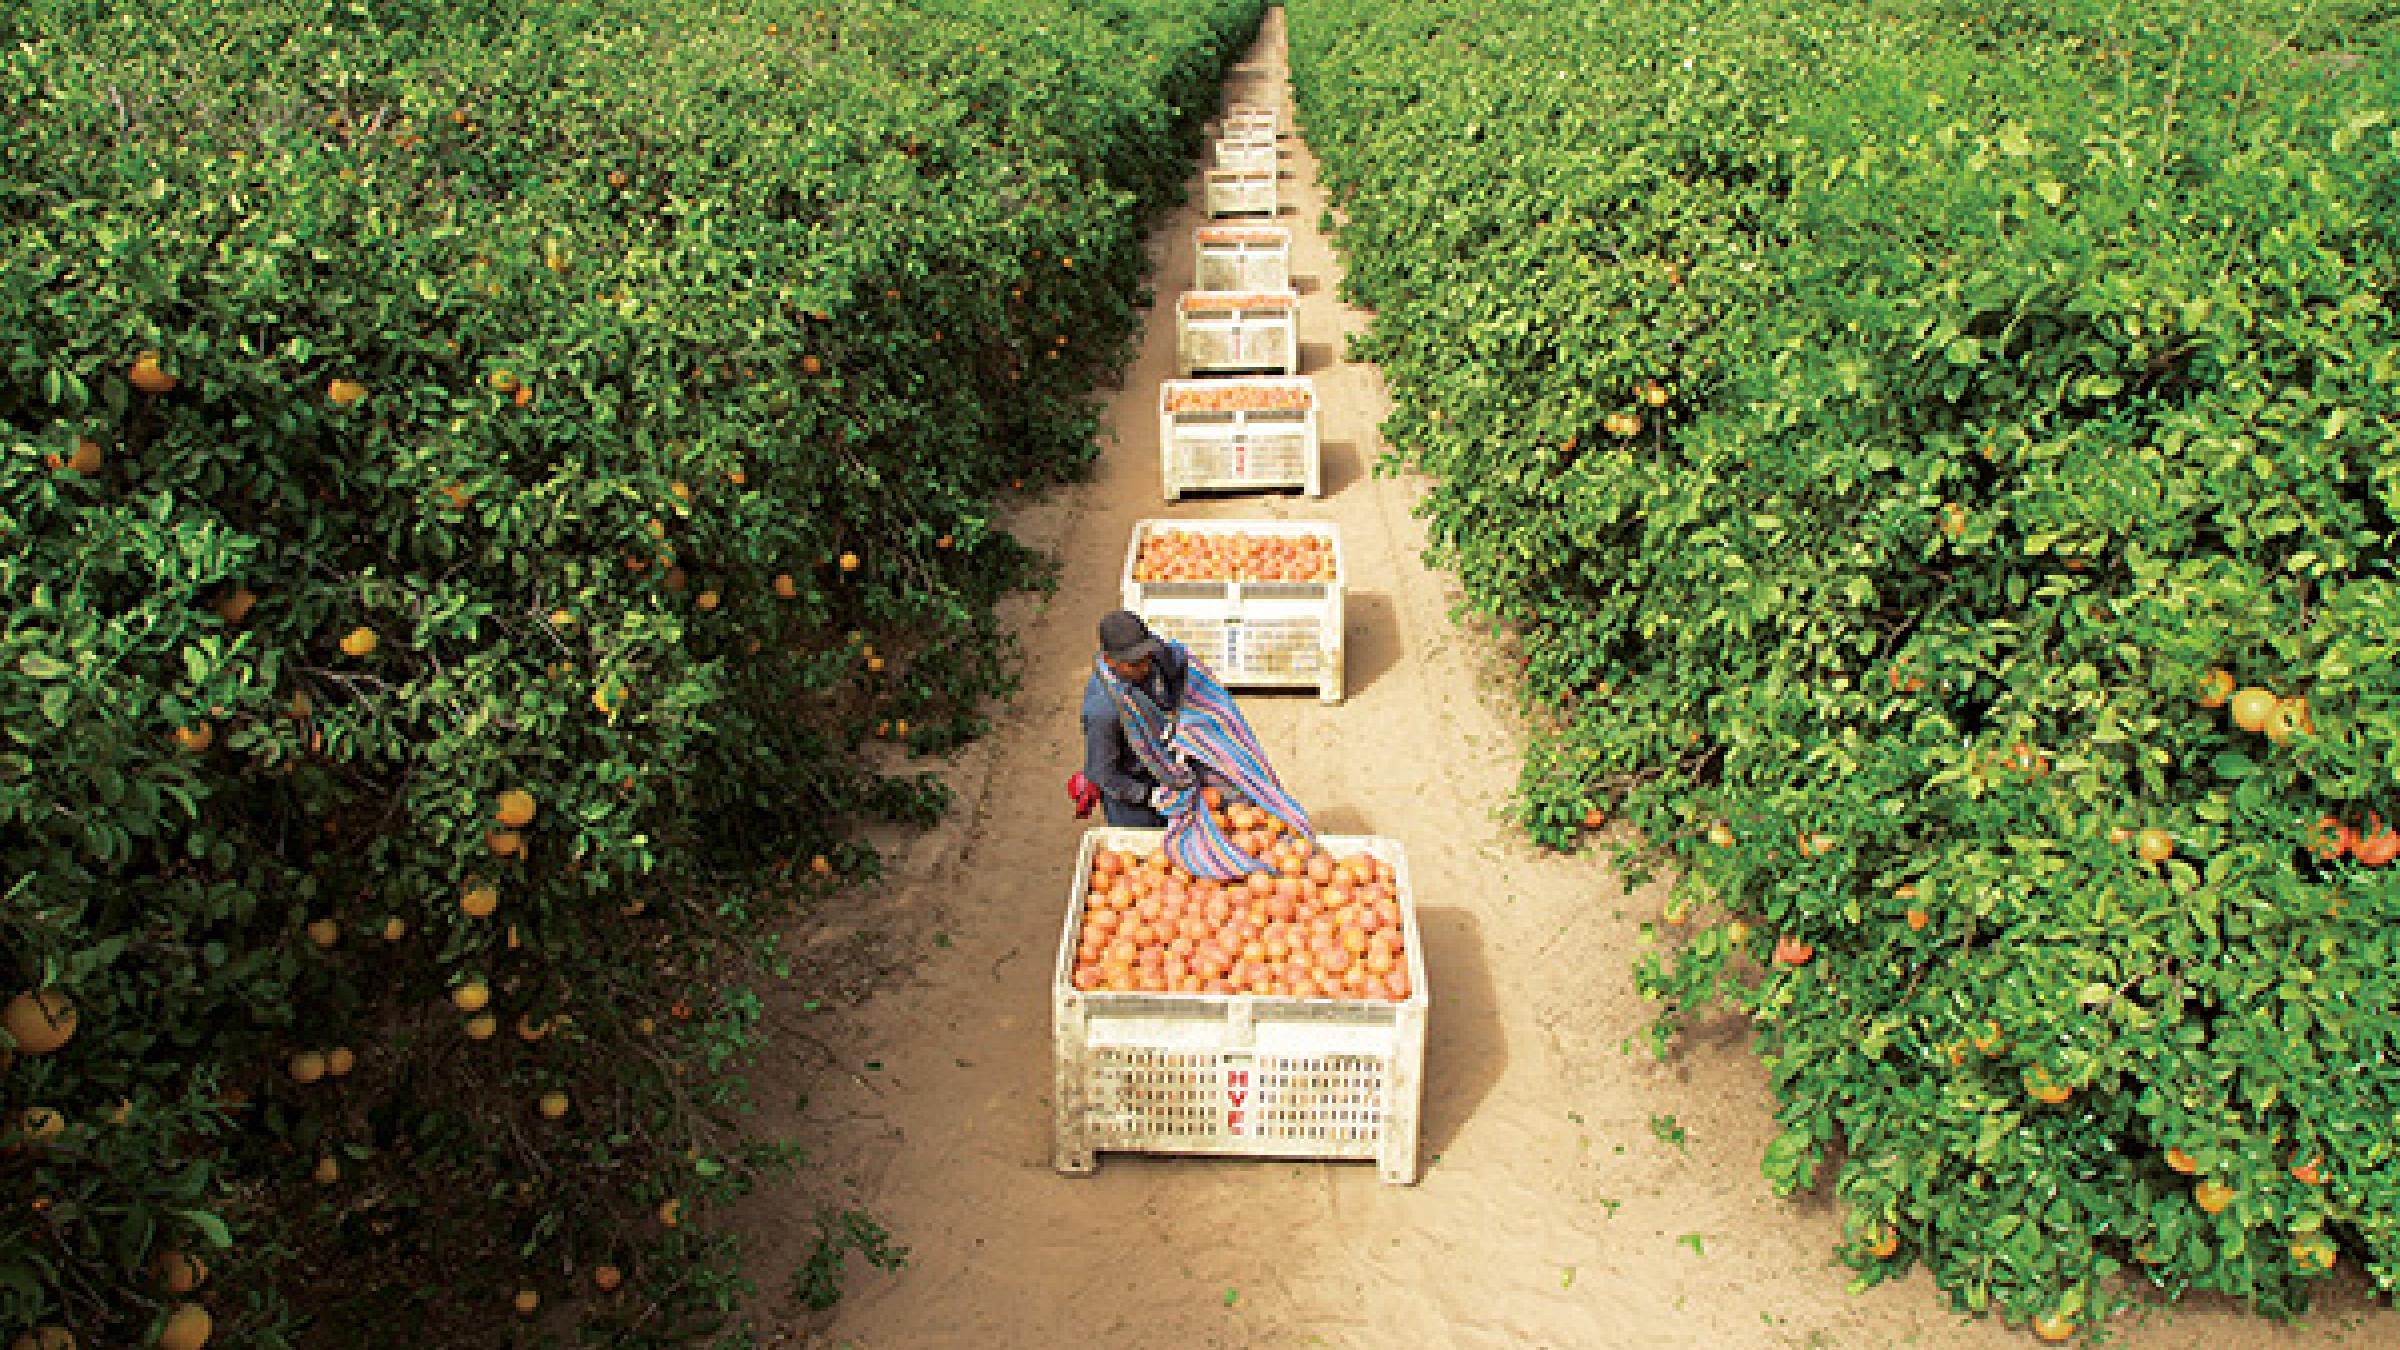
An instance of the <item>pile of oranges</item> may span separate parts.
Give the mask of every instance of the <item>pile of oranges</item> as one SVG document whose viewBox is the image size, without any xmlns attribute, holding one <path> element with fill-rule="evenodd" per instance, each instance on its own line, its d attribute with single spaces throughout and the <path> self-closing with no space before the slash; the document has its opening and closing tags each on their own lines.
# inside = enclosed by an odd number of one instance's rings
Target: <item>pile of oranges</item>
<svg viewBox="0 0 2400 1350">
<path fill-rule="evenodd" d="M 1238 805 L 1214 811 L 1237 846 L 1275 868 L 1231 882 L 1195 878 L 1158 852 L 1144 857 L 1107 850 L 1095 853 L 1086 886 L 1073 975 L 1074 986 L 1083 991 L 1232 994 L 1295 998 L 1405 1000 L 1411 989 L 1396 878 L 1390 864 L 1365 854 L 1338 859 L 1254 808 Z"/>
<path fill-rule="evenodd" d="M 1330 538 L 1316 535 L 1269 535 L 1158 530 L 1145 536 L 1135 559 L 1134 580 L 1143 582 L 1205 580 L 1288 582 L 1332 582 L 1337 578 Z"/>
<path fill-rule="evenodd" d="M 1289 292 L 1195 292 L 1187 291 L 1179 297 L 1179 310 L 1211 310 L 1291 309 L 1296 301 L 1296 294 Z"/>
<path fill-rule="evenodd" d="M 1311 405 L 1311 394 L 1307 385 L 1238 381 L 1183 384 L 1169 389 L 1165 397 L 1165 410 L 1171 413 L 1211 413 L 1265 411 L 1306 411 Z"/>
<path fill-rule="evenodd" d="M 1199 241 L 1205 243 L 1239 243 L 1254 242 L 1267 243 L 1288 242 L 1288 232 L 1277 227 L 1257 226 L 1216 226 L 1200 228 L 1196 233 Z"/>
</svg>

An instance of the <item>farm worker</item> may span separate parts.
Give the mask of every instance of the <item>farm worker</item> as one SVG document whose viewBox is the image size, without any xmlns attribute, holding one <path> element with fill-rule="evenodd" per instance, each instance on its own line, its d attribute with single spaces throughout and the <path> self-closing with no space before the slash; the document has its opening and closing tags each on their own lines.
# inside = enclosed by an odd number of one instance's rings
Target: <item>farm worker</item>
<svg viewBox="0 0 2400 1350">
<path fill-rule="evenodd" d="M 1135 613 L 1116 609 L 1099 621 L 1099 647 L 1080 707 L 1085 736 L 1085 775 L 1101 794 L 1111 826 L 1165 828 L 1164 852 L 1195 876 L 1227 879 L 1270 867 L 1235 847 L 1209 811 L 1210 793 L 1263 808 L 1300 836 L 1314 837 L 1306 815 L 1282 787 L 1250 729 L 1220 681 L 1181 644 L 1155 635 Z"/>
<path fill-rule="evenodd" d="M 1189 655 L 1179 648 L 1172 651 L 1132 612 L 1119 609 L 1104 615 L 1099 624 L 1100 655 L 1085 688 L 1080 711 L 1085 743 L 1084 775 L 1099 792 L 1107 823 L 1123 828 L 1165 828 L 1163 810 L 1170 794 L 1129 737 L 1125 718 L 1108 685 L 1112 682 L 1139 692 L 1172 738 L 1172 716 L 1183 700 L 1190 671 Z"/>
</svg>

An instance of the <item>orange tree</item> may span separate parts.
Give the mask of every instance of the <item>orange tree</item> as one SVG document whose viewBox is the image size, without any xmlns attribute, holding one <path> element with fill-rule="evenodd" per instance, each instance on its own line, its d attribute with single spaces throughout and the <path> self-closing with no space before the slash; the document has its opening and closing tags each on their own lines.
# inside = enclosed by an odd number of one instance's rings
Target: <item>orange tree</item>
<svg viewBox="0 0 2400 1350">
<path fill-rule="evenodd" d="M 1010 676 L 993 600 L 1039 575 L 992 518 L 1002 495 L 1073 473 L 1090 454 L 1089 383 L 1124 358 L 1138 298 L 1143 213 L 1176 192 L 1224 64 L 1256 28 L 1257 0 L 875 0 L 832 7 L 663 0 L 399 4 L 32 1 L 0 21 L 0 396 L 0 1339 L 57 1327 L 89 1344 L 496 1344 L 492 1321 L 571 1298 L 588 1334 L 662 1345 L 716 1328 L 744 1283 L 731 1251 L 692 1220 L 789 1153 L 732 1142 L 759 1003 L 738 982 L 776 959 L 766 930 L 789 903 L 874 873 L 858 825 L 938 815 L 942 788 L 895 757 L 957 744 Z"/>
<path fill-rule="evenodd" d="M 1394 461 L 1427 470 L 1434 552 L 1521 642 L 1534 733 L 1521 796 L 1534 835 L 1566 846 L 1595 810 L 1624 809 L 1649 842 L 1631 861 L 1679 863 L 1675 908 L 1714 921 L 1662 927 L 1638 974 L 1662 1006 L 1659 1048 L 1690 1009 L 1722 999 L 1751 1013 L 1783 1125 L 1763 1164 L 1779 1193 L 1813 1182 L 1830 1157 L 1862 1279 L 1925 1263 L 1952 1299 L 2067 1337 L 2139 1287 L 2217 1289 L 2280 1313 L 2344 1259 L 2388 1290 L 2400 1276 L 2400 980 L 2395 971 L 2400 594 L 2390 576 L 2400 424 L 2400 72 L 2389 15 L 2372 5 L 2321 6 L 2301 22 L 2271 5 L 1974 4 L 1546 6 L 1306 0 L 1291 15 L 1301 117 L 1340 207 L 1352 294 L 1379 315 L 1362 348 L 1391 378 Z"/>
</svg>

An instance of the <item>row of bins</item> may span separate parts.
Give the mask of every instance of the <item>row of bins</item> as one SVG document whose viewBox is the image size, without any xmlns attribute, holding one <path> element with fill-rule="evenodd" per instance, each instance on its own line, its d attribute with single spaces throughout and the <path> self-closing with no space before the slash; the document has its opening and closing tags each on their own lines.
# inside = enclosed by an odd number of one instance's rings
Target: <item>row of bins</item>
<svg viewBox="0 0 2400 1350">
<path fill-rule="evenodd" d="M 1326 968 L 1290 983 L 1253 972 L 1245 984 L 1201 980 L 1180 962 L 1103 979 L 1087 964 L 1090 915 L 1119 901 L 1095 892 L 1096 860 L 1144 865 L 1165 886 L 1160 830 L 1091 829 L 1081 845 L 1053 978 L 1054 1166 L 1064 1174 L 1089 1174 L 1104 1151 L 1373 1161 L 1385 1182 L 1415 1182 L 1428 999 L 1413 888 L 1399 842 L 1378 836 L 1320 837 L 1330 855 L 1375 867 L 1394 922 L 1377 942 L 1389 975 L 1336 986 Z M 1291 231 L 1278 224 L 1281 120 L 1275 109 L 1235 105 L 1221 121 L 1214 164 L 1203 176 L 1207 224 L 1196 231 L 1194 288 L 1176 302 L 1176 378 L 1162 383 L 1158 401 L 1162 496 L 1171 505 L 1194 493 L 1297 491 L 1312 499 L 1323 495 L 1319 406 L 1315 382 L 1302 374 Z M 1329 521 L 1148 519 L 1136 523 L 1124 557 L 1121 603 L 1161 634 L 1183 643 L 1231 687 L 1311 689 L 1328 705 L 1344 698 L 1344 565 L 1338 529 Z M 1175 560 L 1229 556 L 1241 548 L 1278 561 L 1254 574 L 1205 574 Z"/>
</svg>

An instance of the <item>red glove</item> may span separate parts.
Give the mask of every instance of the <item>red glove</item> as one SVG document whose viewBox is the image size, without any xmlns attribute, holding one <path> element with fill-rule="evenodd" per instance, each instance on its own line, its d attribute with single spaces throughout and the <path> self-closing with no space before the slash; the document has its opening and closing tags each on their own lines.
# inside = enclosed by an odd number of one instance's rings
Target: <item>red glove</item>
<svg viewBox="0 0 2400 1350">
<path fill-rule="evenodd" d="M 1101 793 L 1079 769 L 1067 779 L 1066 790 L 1077 819 L 1087 819 L 1101 801 Z"/>
</svg>

